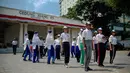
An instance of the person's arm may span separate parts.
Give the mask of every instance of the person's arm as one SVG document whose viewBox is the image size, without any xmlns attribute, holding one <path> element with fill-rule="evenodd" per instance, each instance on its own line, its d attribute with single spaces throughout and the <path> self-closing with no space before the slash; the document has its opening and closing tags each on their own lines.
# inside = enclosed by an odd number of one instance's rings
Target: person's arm
<svg viewBox="0 0 130 73">
<path fill-rule="evenodd" d="M 111 51 L 112 49 L 112 44 L 111 46 L 112 39 L 113 38 L 109 37 L 109 47 Z"/>
<path fill-rule="evenodd" d="M 83 31 L 82 35 L 83 39 L 82 40 L 84 47 L 85 50 L 87 48 L 85 42 L 85 31 Z"/>
</svg>

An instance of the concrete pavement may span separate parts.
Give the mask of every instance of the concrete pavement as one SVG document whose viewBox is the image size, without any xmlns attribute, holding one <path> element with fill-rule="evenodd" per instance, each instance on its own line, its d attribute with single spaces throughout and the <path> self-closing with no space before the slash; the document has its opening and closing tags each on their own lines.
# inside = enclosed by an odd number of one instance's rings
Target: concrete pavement
<svg viewBox="0 0 130 73">
<path fill-rule="evenodd" d="M 76 64 L 76 60 L 77 59 L 73 58 L 70 59 L 69 68 L 65 68 L 63 63 L 64 61 L 63 57 L 60 61 L 57 61 L 56 59 L 56 64 L 51 64 L 49 65 L 46 63 L 47 59 L 45 56 L 43 59 L 40 59 L 40 63 L 35 63 L 35 64 L 31 62 L 27 61 L 28 62 L 25 62 L 21 59 L 24 59 L 20 56 L 23 54 L 19 53 L 16 55 L 14 55 L 10 53 L 11 54 L 0 54 L 0 73 L 87 73 L 84 71 L 84 67 L 80 66 L 77 62 Z M 93 71 L 86 72 L 89 73 L 130 73 L 130 57 L 127 56 L 128 52 L 129 51 L 118 51 L 113 65 L 109 64 L 109 52 L 107 52 L 104 64 L 106 66 L 104 67 L 98 67 L 95 63 L 91 62 L 93 61 L 93 56 L 90 64 L 90 67 L 94 69 Z"/>
</svg>

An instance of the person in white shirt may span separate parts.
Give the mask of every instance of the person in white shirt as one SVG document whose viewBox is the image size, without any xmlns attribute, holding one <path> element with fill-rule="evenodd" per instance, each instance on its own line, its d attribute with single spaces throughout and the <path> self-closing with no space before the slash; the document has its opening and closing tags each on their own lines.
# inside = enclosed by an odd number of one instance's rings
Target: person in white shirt
<svg viewBox="0 0 130 73">
<path fill-rule="evenodd" d="M 39 62 L 39 49 L 40 51 L 39 47 L 40 49 L 39 43 L 40 45 L 40 40 L 38 34 L 39 33 L 35 31 L 33 37 L 32 41 L 33 51 L 33 63 L 38 62 Z"/>
<path fill-rule="evenodd" d="M 97 33 L 96 38 L 98 42 L 98 66 L 99 66 L 103 67 L 104 65 L 103 64 L 105 57 L 106 52 L 105 43 L 106 40 L 104 35 L 102 33 L 102 28 L 98 28 L 98 35 Z"/>
<path fill-rule="evenodd" d="M 112 30 L 112 33 L 109 38 L 109 42 L 110 52 L 110 64 L 112 64 L 116 54 L 117 46 L 117 38 L 115 36 L 116 33 L 115 30 Z"/>
<path fill-rule="evenodd" d="M 64 27 L 64 31 L 61 35 L 60 37 L 62 42 L 64 55 L 65 56 L 64 61 L 66 68 L 68 68 L 68 64 L 70 59 L 70 34 L 68 34 L 68 29 L 65 25 Z"/>
<path fill-rule="evenodd" d="M 71 49 L 71 55 L 72 59 L 75 55 L 76 58 L 75 54 L 76 48 L 76 39 L 77 38 L 73 37 Z"/>
<path fill-rule="evenodd" d="M 91 24 L 92 23 L 88 22 L 86 24 L 86 28 L 83 32 L 82 34 L 84 47 L 85 51 L 85 71 L 93 70 L 89 67 L 90 59 L 91 61 L 92 48 L 92 37 Z"/>
<path fill-rule="evenodd" d="M 48 55 L 47 64 L 50 64 L 51 57 L 52 59 L 52 64 L 56 63 L 55 62 L 55 57 L 54 44 L 54 38 L 51 30 L 49 30 L 45 41 L 45 44 L 48 49 Z"/>
<path fill-rule="evenodd" d="M 40 36 L 40 45 L 39 43 L 40 49 L 40 57 L 42 58 L 44 55 L 44 41 L 42 36 Z"/>
<path fill-rule="evenodd" d="M 98 49 L 97 44 L 98 42 L 96 38 L 97 32 L 98 31 L 95 31 L 93 37 L 93 52 L 94 58 L 94 62 L 97 62 L 98 56 Z"/>
<path fill-rule="evenodd" d="M 60 43 L 60 34 L 58 34 L 56 39 L 55 39 L 54 43 L 56 54 L 56 59 L 59 60 L 60 58 L 60 52 L 61 48 Z"/>
<path fill-rule="evenodd" d="M 26 58 L 28 56 L 29 56 L 28 60 L 31 61 L 31 57 L 30 46 L 29 48 L 30 44 L 30 40 L 28 38 L 28 34 L 26 32 L 25 37 L 24 45 L 25 47 L 25 52 L 24 59 L 22 60 L 27 61 Z"/>
<path fill-rule="evenodd" d="M 12 41 L 13 53 L 15 55 L 16 55 L 17 47 L 18 42 L 17 41 L 15 37 L 13 41 Z"/>
<path fill-rule="evenodd" d="M 77 44 L 79 48 L 80 52 L 80 63 L 83 67 L 84 63 L 84 53 L 85 53 L 82 40 L 82 35 L 83 29 L 80 29 L 80 31 L 77 38 Z"/>
</svg>

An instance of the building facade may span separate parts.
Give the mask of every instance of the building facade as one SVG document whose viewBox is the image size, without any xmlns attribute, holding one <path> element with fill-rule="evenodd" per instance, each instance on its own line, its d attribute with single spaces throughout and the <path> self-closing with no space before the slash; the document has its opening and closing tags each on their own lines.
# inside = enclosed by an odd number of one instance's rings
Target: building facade
<svg viewBox="0 0 130 73">
<path fill-rule="evenodd" d="M 68 8 L 70 8 L 74 6 L 78 0 L 61 0 L 59 1 L 60 7 L 60 15 L 63 16 L 61 15 L 66 15 L 68 12 Z"/>
<path fill-rule="evenodd" d="M 71 36 L 71 38 L 77 36 L 80 28 L 83 28 L 85 25 L 80 22 L 80 21 L 68 19 L 56 16 L 55 16 L 44 14 L 33 12 L 28 11 L 24 10 L 20 10 L 11 8 L 3 7 L 0 6 L 0 47 L 3 46 L 3 45 L 8 47 L 8 45 L 10 45 L 12 40 L 15 38 L 19 39 L 18 40 L 19 47 L 23 47 L 24 38 L 24 34 L 27 33 L 29 34 L 29 38 L 32 39 L 32 38 L 34 31 L 38 31 L 39 32 L 39 36 L 41 36 L 45 39 L 48 30 L 52 30 L 53 31 L 53 35 L 56 36 L 56 35 L 61 33 L 63 30 L 63 26 L 65 26 L 69 27 L 69 33 Z"/>
</svg>

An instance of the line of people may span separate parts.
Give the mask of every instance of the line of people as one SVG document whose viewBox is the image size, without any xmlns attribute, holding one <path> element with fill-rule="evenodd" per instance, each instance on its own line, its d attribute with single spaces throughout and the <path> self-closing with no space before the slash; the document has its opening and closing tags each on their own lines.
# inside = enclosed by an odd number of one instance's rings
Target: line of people
<svg viewBox="0 0 130 73">
<path fill-rule="evenodd" d="M 29 56 L 28 60 L 34 62 L 32 63 L 39 62 L 39 57 L 41 57 L 45 55 L 44 53 L 43 55 L 43 48 L 47 47 L 47 64 L 51 64 L 51 58 L 52 60 L 52 64 L 56 63 L 55 62 L 55 59 L 60 59 L 60 57 L 61 47 L 62 49 L 63 47 L 62 52 L 64 55 L 64 63 L 67 68 L 68 68 L 68 64 L 70 60 L 70 51 L 71 53 L 72 59 L 75 56 L 77 60 L 77 62 L 81 64 L 82 66 L 85 65 L 85 71 L 93 70 L 89 67 L 89 65 L 91 58 L 92 54 L 92 50 L 93 50 L 94 58 L 94 62 L 96 62 L 99 64 L 97 65 L 101 67 L 105 66 L 103 64 L 105 57 L 106 52 L 106 48 L 105 46 L 107 42 L 107 41 L 106 37 L 102 34 L 102 28 L 98 28 L 98 32 L 96 31 L 94 32 L 94 36 L 91 30 L 91 24 L 92 23 L 88 22 L 86 24 L 86 29 L 81 29 L 79 33 L 77 38 L 74 37 L 71 45 L 71 41 L 70 34 L 68 32 L 68 27 L 64 26 L 64 32 L 60 34 L 57 35 L 57 39 L 54 40 L 54 38 L 51 30 L 49 30 L 45 40 L 45 42 L 39 38 L 38 33 L 39 32 L 35 32 L 32 41 L 32 43 L 30 43 L 28 38 L 28 34 L 25 34 L 25 39 L 24 46 L 25 50 L 24 59 L 22 60 L 26 61 L 26 57 Z M 112 34 L 109 38 L 110 56 L 110 63 L 112 64 L 115 57 L 116 52 L 116 48 L 117 40 L 115 36 L 115 32 L 113 29 Z M 31 45 L 32 47 L 29 46 Z M 62 43 L 62 47 L 61 45 Z M 70 49 L 71 47 L 71 51 Z"/>
</svg>

